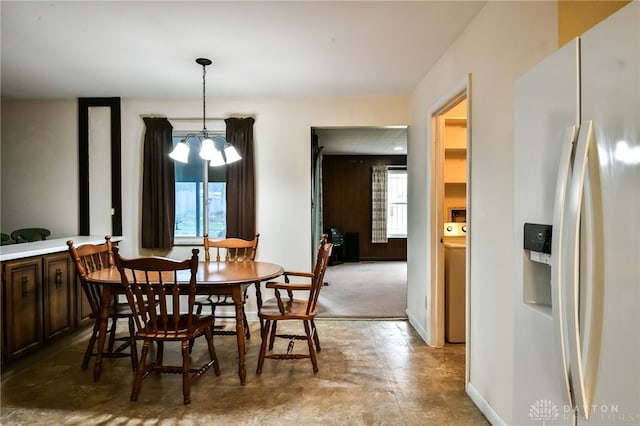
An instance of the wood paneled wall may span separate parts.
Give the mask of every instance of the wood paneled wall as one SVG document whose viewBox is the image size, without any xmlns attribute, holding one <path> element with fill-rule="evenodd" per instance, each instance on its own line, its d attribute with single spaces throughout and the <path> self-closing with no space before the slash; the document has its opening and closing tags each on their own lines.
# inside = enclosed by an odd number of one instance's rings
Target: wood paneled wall
<svg viewBox="0 0 640 426">
<path fill-rule="evenodd" d="M 360 260 L 406 260 L 407 254 L 407 248 L 406 239 L 390 239 L 387 244 L 371 244 L 371 165 L 406 165 L 406 155 L 390 156 L 373 156 L 325 155 L 323 159 L 322 171 L 323 175 L 323 218 L 324 228 L 339 228 L 345 233 L 359 233 L 359 252 Z"/>
</svg>

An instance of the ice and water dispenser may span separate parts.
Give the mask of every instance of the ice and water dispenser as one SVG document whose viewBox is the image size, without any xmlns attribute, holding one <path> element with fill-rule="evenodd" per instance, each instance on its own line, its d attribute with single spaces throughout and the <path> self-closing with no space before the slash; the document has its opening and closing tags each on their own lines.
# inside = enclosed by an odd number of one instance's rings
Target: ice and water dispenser
<svg viewBox="0 0 640 426">
<path fill-rule="evenodd" d="M 551 308 L 551 248 L 552 226 L 542 224 L 524 223 L 524 238 L 523 247 L 524 251 L 523 284 L 523 293 L 524 303 L 546 308 Z"/>
</svg>

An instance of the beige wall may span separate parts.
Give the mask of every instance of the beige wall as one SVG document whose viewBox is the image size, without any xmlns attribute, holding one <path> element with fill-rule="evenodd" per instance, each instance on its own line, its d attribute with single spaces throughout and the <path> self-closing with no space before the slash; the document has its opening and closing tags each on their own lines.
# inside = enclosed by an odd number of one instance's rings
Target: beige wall
<svg viewBox="0 0 640 426">
<path fill-rule="evenodd" d="M 431 219 L 430 177 L 431 155 L 430 115 L 471 73 L 473 84 L 471 98 L 471 146 L 470 215 L 467 219 L 470 227 L 470 244 L 468 248 L 470 259 L 471 306 L 470 355 L 470 384 L 467 391 L 490 419 L 497 424 L 511 422 L 513 373 L 513 287 L 514 283 L 513 256 L 513 208 L 514 82 L 517 77 L 557 48 L 557 8 L 555 2 L 488 2 L 463 33 L 418 85 L 411 98 L 411 121 L 408 153 L 410 211 L 409 216 L 408 268 L 408 311 L 413 325 L 429 339 L 430 300 L 432 271 L 430 263 Z"/>
<path fill-rule="evenodd" d="M 219 100 L 206 104 L 209 117 L 250 115 L 256 118 L 254 127 L 257 189 L 257 230 L 262 234 L 258 258 L 282 264 L 292 270 L 311 270 L 311 174 L 310 127 L 408 125 L 408 98 L 400 97 L 387 98 L 270 100 L 258 99 L 238 101 Z M 60 101 L 2 101 L 2 229 L 14 229 L 19 226 L 36 224 L 51 229 L 53 238 L 76 235 L 78 231 L 77 100 Z M 181 258 L 189 255 L 191 247 L 177 247 L 169 252 L 140 250 L 140 219 L 143 141 L 144 127 L 142 115 L 162 115 L 172 118 L 194 117 L 201 106 L 200 100 L 122 99 L 122 182 L 123 232 L 125 239 L 120 245 L 123 255 L 153 254 Z M 255 302 L 250 300 L 246 310 L 250 318 L 255 318 Z"/>
<path fill-rule="evenodd" d="M 34 101 L 27 102 L 2 100 L 1 113 L 2 132 L 1 137 L 1 207 L 0 226 L 3 232 L 8 233 L 23 227 L 43 227 L 52 231 L 51 238 L 78 234 L 78 108 L 76 100 Z"/>
<path fill-rule="evenodd" d="M 560 0 L 558 3 L 558 41 L 560 46 L 580 35 L 599 22 L 630 2 L 630 0 L 591 0 L 587 1 L 581 0 Z"/>
<path fill-rule="evenodd" d="M 309 269 L 311 264 L 310 157 L 310 127 L 408 125 L 408 97 L 383 97 L 383 98 L 270 100 L 254 99 L 239 101 L 218 100 L 207 104 L 209 117 L 224 117 L 232 115 L 251 115 L 255 117 L 255 138 L 257 186 L 257 228 L 261 234 L 261 250 L 257 256 L 269 254 L 269 259 L 286 265 L 290 268 Z M 39 225 L 51 229 L 53 238 L 74 235 L 78 233 L 78 159 L 77 100 L 49 101 L 3 101 L 2 105 L 2 210 L 1 225 L 4 232 L 23 226 Z M 200 100 L 122 99 L 122 159 L 123 233 L 126 239 L 121 245 L 124 255 L 139 253 L 142 150 L 144 127 L 142 115 L 162 115 L 172 118 L 195 117 L 201 106 Z M 167 253 L 153 253 L 183 256 L 190 251 L 186 248 Z"/>
</svg>

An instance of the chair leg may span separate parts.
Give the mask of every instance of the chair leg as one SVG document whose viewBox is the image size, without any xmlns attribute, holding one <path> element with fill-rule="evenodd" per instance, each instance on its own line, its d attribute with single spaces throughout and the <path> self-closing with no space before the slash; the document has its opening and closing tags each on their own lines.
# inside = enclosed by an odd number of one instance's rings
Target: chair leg
<svg viewBox="0 0 640 426">
<path fill-rule="evenodd" d="M 115 340 L 117 325 L 117 319 L 114 317 L 112 320 L 112 325 L 110 330 L 109 331 L 108 348 L 108 352 L 113 353 L 114 349 Z"/>
<path fill-rule="evenodd" d="M 267 344 L 267 342 L 269 335 L 269 330 L 270 320 L 264 320 L 264 327 L 262 333 L 262 338 L 261 345 L 256 373 L 257 374 L 262 374 L 262 369 L 264 362 Z"/>
<path fill-rule="evenodd" d="M 308 345 L 310 357 L 312 364 L 314 373 L 318 373 L 317 359 L 314 347 L 314 343 L 312 340 L 311 332 L 311 328 L 309 322 L 305 320 L 304 325 Z"/>
<path fill-rule="evenodd" d="M 183 393 L 184 405 L 189 405 L 191 401 L 190 400 L 190 386 L 191 384 L 189 366 L 189 343 L 188 339 L 181 342 L 182 354 L 182 358 L 183 362 L 182 365 L 183 387 Z"/>
<path fill-rule="evenodd" d="M 193 347 L 194 343 L 195 340 L 193 339 L 192 338 L 189 342 L 189 352 L 191 355 Z"/>
<path fill-rule="evenodd" d="M 249 327 L 248 321 L 245 313 L 244 304 L 242 308 L 243 316 L 243 322 L 245 334 L 245 338 L 248 339 L 251 337 Z"/>
<path fill-rule="evenodd" d="M 155 365 L 159 365 L 159 366 L 163 364 L 163 356 L 164 342 L 159 340 L 158 342 L 157 340 L 157 351 Z"/>
<path fill-rule="evenodd" d="M 202 304 L 198 304 L 196 311 L 196 315 L 200 315 L 202 314 L 203 306 Z M 189 342 L 189 354 L 191 354 L 193 349 L 195 339 L 191 339 Z"/>
<path fill-rule="evenodd" d="M 128 321 L 129 329 L 129 335 L 131 360 L 133 371 L 136 371 L 138 361 L 137 352 L 134 321 L 132 317 L 129 317 Z"/>
<path fill-rule="evenodd" d="M 219 376 L 221 373 L 220 367 L 216 353 L 213 341 L 213 335 L 211 329 L 206 329 L 204 333 L 205 334 L 205 338 L 207 342 L 210 356 L 210 359 L 214 361 L 214 369 L 216 376 Z"/>
<path fill-rule="evenodd" d="M 257 309 L 259 313 L 261 306 L 262 308 L 262 299 L 260 286 L 260 282 L 255 282 L 256 295 Z M 259 320 L 260 324 L 260 335 L 262 335 L 263 329 L 263 322 L 264 322 L 261 317 Z"/>
<path fill-rule="evenodd" d="M 140 358 L 138 364 L 134 381 L 130 400 L 133 402 L 137 401 L 146 368 L 146 358 L 151 344 L 151 340 L 144 340 Z"/>
<path fill-rule="evenodd" d="M 316 345 L 316 352 L 320 352 L 321 350 L 319 338 L 315 324 L 314 320 L 312 318 L 311 323 L 311 327 L 313 335 L 313 339 Z"/>
<path fill-rule="evenodd" d="M 99 330 L 99 321 L 96 321 L 93 328 L 92 334 L 89 340 L 83 359 L 81 366 L 81 370 L 87 370 L 89 362 L 92 355 L 95 344 Z"/>
<path fill-rule="evenodd" d="M 269 350 L 272 350 L 274 345 L 276 334 L 277 325 L 277 321 L 273 319 L 273 323 L 271 327 L 271 332 L 269 340 Z M 269 325 L 265 323 L 265 328 L 268 332 L 269 329 Z"/>
</svg>

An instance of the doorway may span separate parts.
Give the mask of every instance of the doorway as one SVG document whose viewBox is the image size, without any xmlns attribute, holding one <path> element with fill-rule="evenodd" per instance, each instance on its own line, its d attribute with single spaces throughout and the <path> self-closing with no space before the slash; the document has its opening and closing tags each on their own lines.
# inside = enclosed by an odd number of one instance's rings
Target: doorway
<svg viewBox="0 0 640 426">
<path fill-rule="evenodd" d="M 321 233 L 326 233 L 334 244 L 334 255 L 324 279 L 327 285 L 320 294 L 319 317 L 346 318 L 370 318 L 381 317 L 406 318 L 406 219 L 404 235 L 392 235 L 384 242 L 372 242 L 372 173 L 375 168 L 384 167 L 389 181 L 400 179 L 404 176 L 406 188 L 406 152 L 407 130 L 406 126 L 386 127 L 315 127 L 311 129 L 312 159 L 312 237 L 314 253 Z M 406 208 L 406 189 L 404 193 L 404 206 L 399 199 L 393 219 L 401 218 L 400 209 Z M 381 309 L 381 300 L 386 302 L 385 309 Z M 354 299 L 358 301 L 357 307 L 353 303 Z"/>
<path fill-rule="evenodd" d="M 433 207 L 431 224 L 432 272 L 430 329 L 432 338 L 431 345 L 442 346 L 446 344 L 466 344 L 469 340 L 469 255 L 471 230 L 470 181 L 470 117 L 469 82 L 465 81 L 454 91 L 435 107 L 431 116 L 432 132 L 432 177 L 431 198 Z M 466 349 L 468 355 L 469 344 Z"/>
</svg>

